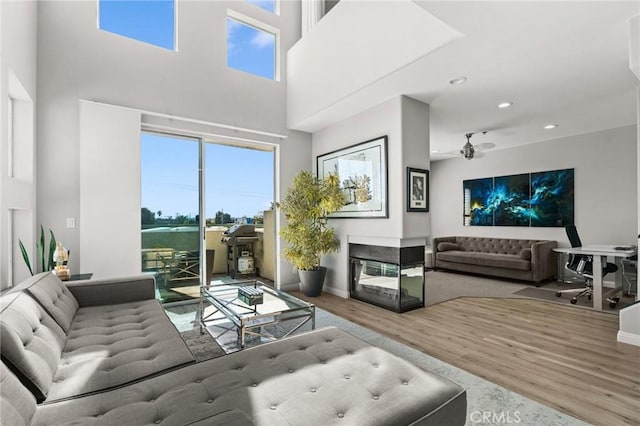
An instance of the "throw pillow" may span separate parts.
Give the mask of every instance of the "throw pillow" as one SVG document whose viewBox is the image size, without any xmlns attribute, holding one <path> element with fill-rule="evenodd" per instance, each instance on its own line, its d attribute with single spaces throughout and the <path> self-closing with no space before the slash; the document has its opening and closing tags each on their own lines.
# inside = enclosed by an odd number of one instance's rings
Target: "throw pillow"
<svg viewBox="0 0 640 426">
<path fill-rule="evenodd" d="M 525 248 L 520 251 L 519 255 L 522 259 L 526 260 L 530 260 L 532 255 L 531 248 Z"/>
<path fill-rule="evenodd" d="M 445 251 L 456 250 L 460 250 L 460 246 L 458 244 L 450 242 L 440 242 L 437 247 L 437 250 L 442 252 Z"/>
</svg>

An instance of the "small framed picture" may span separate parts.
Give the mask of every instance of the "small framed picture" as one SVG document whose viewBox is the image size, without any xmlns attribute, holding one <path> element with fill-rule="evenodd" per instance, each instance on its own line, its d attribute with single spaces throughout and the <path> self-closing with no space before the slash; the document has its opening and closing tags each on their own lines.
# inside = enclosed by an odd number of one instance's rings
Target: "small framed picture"
<svg viewBox="0 0 640 426">
<path fill-rule="evenodd" d="M 429 171 L 415 168 L 407 167 L 407 181 L 406 185 L 407 199 L 407 206 L 406 210 L 409 212 L 429 212 Z"/>
</svg>

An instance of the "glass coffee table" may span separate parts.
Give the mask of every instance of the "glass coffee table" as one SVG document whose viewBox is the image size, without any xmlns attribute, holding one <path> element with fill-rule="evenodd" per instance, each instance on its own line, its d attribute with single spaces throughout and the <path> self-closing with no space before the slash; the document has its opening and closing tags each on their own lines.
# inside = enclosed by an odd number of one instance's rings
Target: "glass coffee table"
<svg viewBox="0 0 640 426">
<path fill-rule="evenodd" d="M 311 323 L 311 330 L 315 329 L 315 306 L 284 292 L 275 289 L 257 280 L 249 280 L 230 283 L 202 286 L 200 290 L 200 332 L 208 331 L 227 353 L 243 349 L 247 344 L 281 339 L 290 335 L 297 331 L 307 324 Z M 246 293 L 254 293 L 262 291 L 262 302 L 252 305 L 245 303 L 240 297 L 241 287 L 251 287 Z"/>
</svg>

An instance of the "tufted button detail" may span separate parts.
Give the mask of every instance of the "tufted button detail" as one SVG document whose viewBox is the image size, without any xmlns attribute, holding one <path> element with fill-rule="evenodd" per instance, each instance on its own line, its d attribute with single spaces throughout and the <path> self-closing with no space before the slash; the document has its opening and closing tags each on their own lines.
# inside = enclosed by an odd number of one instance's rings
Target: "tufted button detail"
<svg viewBox="0 0 640 426">
<path fill-rule="evenodd" d="M 271 360 L 275 360 L 276 358 L 275 354 L 274 356 L 271 356 L 270 358 Z"/>
<path fill-rule="evenodd" d="M 257 383 L 254 383 L 250 386 L 254 387 L 257 387 Z"/>
<path fill-rule="evenodd" d="M 196 378 L 195 383 L 201 383 L 202 381 L 202 379 L 197 379 Z"/>
<path fill-rule="evenodd" d="M 350 376 L 349 375 L 345 375 L 344 378 L 344 379 L 349 380 L 350 378 Z"/>
<path fill-rule="evenodd" d="M 159 424 L 163 421 L 160 419 L 157 420 L 153 423 L 158 424 Z"/>
<path fill-rule="evenodd" d="M 349 355 L 353 355 L 353 352 L 351 351 L 347 351 L 348 356 Z"/>
<path fill-rule="evenodd" d="M 237 367 L 236 370 L 241 371 L 243 368 L 244 367 Z"/>
<path fill-rule="evenodd" d="M 271 405 L 270 408 L 272 410 L 276 410 L 277 406 L 276 408 L 276 405 Z"/>
<path fill-rule="evenodd" d="M 318 390 L 315 388 L 310 388 L 310 392 L 313 393 L 314 393 Z"/>
<path fill-rule="evenodd" d="M 375 363 L 371 365 L 375 368 L 378 368 L 380 366 L 376 363 Z"/>
<path fill-rule="evenodd" d="M 375 400 L 379 400 L 379 395 L 375 394 L 373 396 L 374 401 Z"/>
<path fill-rule="evenodd" d="M 404 380 L 402 382 L 403 385 L 408 385 L 408 381 Z"/>
<path fill-rule="evenodd" d="M 343 418 L 344 417 L 344 413 L 341 413 L 341 412 L 337 414 L 338 419 L 339 418 Z"/>
<path fill-rule="evenodd" d="M 320 364 L 326 364 L 326 360 L 322 360 L 321 359 Z"/>
<path fill-rule="evenodd" d="M 214 400 L 212 399 L 210 399 L 206 402 L 211 403 L 213 403 Z"/>
<path fill-rule="evenodd" d="M 293 369 L 289 369 L 288 371 L 289 373 L 293 373 L 295 371 Z"/>
<path fill-rule="evenodd" d="M 153 398 L 148 401 L 150 402 L 155 402 L 156 401 L 155 398 Z"/>
</svg>

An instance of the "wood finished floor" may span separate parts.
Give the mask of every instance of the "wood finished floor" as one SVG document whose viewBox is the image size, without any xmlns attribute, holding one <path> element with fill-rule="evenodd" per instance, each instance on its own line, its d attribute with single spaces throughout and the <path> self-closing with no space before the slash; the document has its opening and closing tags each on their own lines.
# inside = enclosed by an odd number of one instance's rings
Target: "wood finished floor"
<svg viewBox="0 0 640 426">
<path fill-rule="evenodd" d="M 640 425 L 640 347 L 617 342 L 618 316 L 546 302 L 526 299 L 460 298 L 402 314 L 398 314 L 357 301 L 344 299 L 325 293 L 316 298 L 308 298 L 295 291 L 296 296 L 310 301 L 320 308 L 408 345 L 439 359 L 594 425 Z"/>
</svg>

